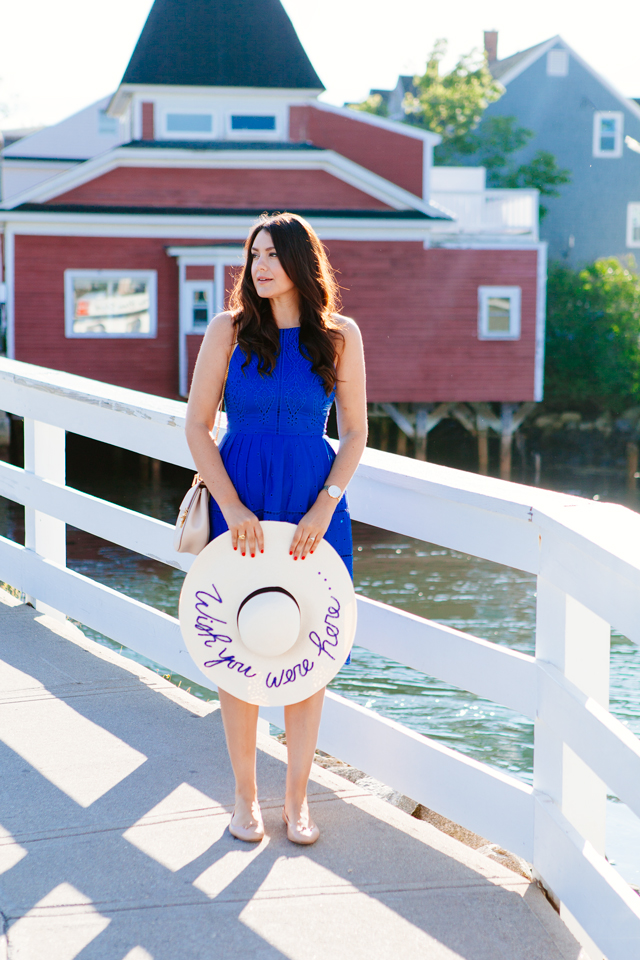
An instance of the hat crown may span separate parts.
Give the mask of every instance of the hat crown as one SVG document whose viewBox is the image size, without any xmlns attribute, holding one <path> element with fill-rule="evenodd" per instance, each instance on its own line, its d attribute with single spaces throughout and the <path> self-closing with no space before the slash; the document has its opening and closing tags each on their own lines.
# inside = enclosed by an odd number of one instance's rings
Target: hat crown
<svg viewBox="0 0 640 960">
<path fill-rule="evenodd" d="M 289 592 L 277 587 L 267 587 L 256 591 L 245 598 L 239 609 L 238 618 L 238 628 L 242 642 L 251 651 L 265 657 L 274 657 L 282 655 L 292 648 L 299 637 L 301 622 L 300 610 L 297 602 Z"/>
</svg>

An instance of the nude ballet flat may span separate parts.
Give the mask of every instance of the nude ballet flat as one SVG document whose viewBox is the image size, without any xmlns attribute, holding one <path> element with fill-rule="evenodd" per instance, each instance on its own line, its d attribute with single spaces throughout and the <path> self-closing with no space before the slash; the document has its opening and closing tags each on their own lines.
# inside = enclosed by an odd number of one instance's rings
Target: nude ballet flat
<svg viewBox="0 0 640 960">
<path fill-rule="evenodd" d="M 309 820 L 309 827 L 300 828 L 292 823 L 283 807 L 282 814 L 283 820 L 287 827 L 287 837 L 292 842 L 303 845 L 309 845 L 314 843 L 318 840 L 320 833 L 319 829 L 313 821 Z"/>
<path fill-rule="evenodd" d="M 247 842 L 259 842 L 264 838 L 265 833 L 261 815 L 258 820 L 252 818 L 248 824 L 241 824 L 235 821 L 235 809 L 228 828 L 231 835 L 240 840 Z"/>
</svg>

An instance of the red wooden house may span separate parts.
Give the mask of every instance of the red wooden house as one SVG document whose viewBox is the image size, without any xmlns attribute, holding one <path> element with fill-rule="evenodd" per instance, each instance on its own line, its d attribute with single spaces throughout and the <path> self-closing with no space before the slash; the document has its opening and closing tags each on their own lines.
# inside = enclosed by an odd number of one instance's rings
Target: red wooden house
<svg viewBox="0 0 640 960">
<path fill-rule="evenodd" d="M 4 201 L 0 207 L 7 320 L 8 356 L 167 396 L 185 395 L 202 332 L 213 313 L 223 308 L 232 268 L 241 263 L 241 244 L 261 211 L 290 210 L 307 216 L 326 245 L 343 289 L 344 311 L 360 323 L 366 347 L 369 398 L 401 421 L 396 404 L 430 405 L 497 401 L 509 405 L 542 398 L 545 252 L 537 237 L 537 192 L 485 190 L 482 169 L 431 167 L 436 134 L 318 100 L 323 88 L 279 0 L 245 0 L 239 5 L 216 0 L 156 0 L 116 94 L 62 123 L 13 144 L 4 151 Z"/>
</svg>

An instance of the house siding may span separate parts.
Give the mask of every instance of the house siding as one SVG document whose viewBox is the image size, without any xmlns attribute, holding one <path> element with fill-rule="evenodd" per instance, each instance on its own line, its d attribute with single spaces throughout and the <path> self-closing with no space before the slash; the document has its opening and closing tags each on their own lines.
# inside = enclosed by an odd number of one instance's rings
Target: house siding
<svg viewBox="0 0 640 960">
<path fill-rule="evenodd" d="M 318 109 L 310 105 L 290 107 L 289 129 L 291 141 L 310 142 L 319 147 L 333 150 L 419 197 L 423 196 L 423 151 L 426 147 L 423 141 L 384 129 L 362 121 Z"/>
<path fill-rule="evenodd" d="M 117 168 L 49 201 L 49 205 L 68 204 L 186 208 L 257 209 L 328 209 L 390 210 L 389 206 L 322 170 L 225 169 L 145 168 L 123 166 Z"/>
<path fill-rule="evenodd" d="M 537 250 L 484 250 L 424 249 L 421 242 L 328 241 L 327 246 L 343 292 L 344 313 L 355 318 L 363 332 L 370 402 L 518 401 L 533 400 L 537 266 Z M 18 235 L 15 244 L 15 357 L 21 360 L 160 395 L 178 395 L 178 272 L 176 260 L 167 256 L 166 247 L 186 243 L 172 238 L 109 238 Z M 158 274 L 158 333 L 155 339 L 66 339 L 64 332 L 64 270 L 69 269 L 151 269 Z M 522 333 L 519 341 L 479 341 L 477 335 L 477 291 L 479 285 L 519 285 L 522 289 Z M 201 338 L 193 334 L 186 338 L 190 380 Z M 225 287 L 230 290 L 232 271 L 226 270 Z"/>
<path fill-rule="evenodd" d="M 566 77 L 546 76 L 546 54 L 508 83 L 505 94 L 487 108 L 485 116 L 515 116 L 520 125 L 536 133 L 527 146 L 513 156 L 514 166 L 529 162 L 537 151 L 546 150 L 554 155 L 559 167 L 570 169 L 572 182 L 558 188 L 561 196 L 554 198 L 541 197 L 541 201 L 549 210 L 541 224 L 541 239 L 548 241 L 550 258 L 578 266 L 604 256 L 614 256 L 634 252 L 626 244 L 627 203 L 640 200 L 640 156 L 624 145 L 621 158 L 593 157 L 593 124 L 595 111 L 614 111 L 624 113 L 624 134 L 640 141 L 640 118 L 569 53 L 569 69 Z M 572 235 L 576 244 L 572 247 L 568 243 Z"/>
<path fill-rule="evenodd" d="M 175 259 L 167 257 L 165 246 L 179 241 L 168 239 L 74 237 L 17 235 L 15 239 L 15 359 L 150 393 L 171 397 L 178 396 L 178 269 Z M 158 322 L 157 337 L 150 339 L 97 339 L 65 338 L 64 290 L 64 270 L 71 269 L 126 269 L 156 270 L 158 281 Z"/>
<path fill-rule="evenodd" d="M 353 243 L 329 242 L 332 264 L 339 269 L 345 313 L 354 317 L 362 329 L 367 367 L 367 399 L 374 402 L 492 401 L 517 402 L 534 399 L 535 342 L 538 251 L 534 250 L 480 250 L 424 249 L 420 243 Z M 482 285 L 513 285 L 522 287 L 521 338 L 516 341 L 480 341 L 477 334 L 478 287 Z"/>
</svg>

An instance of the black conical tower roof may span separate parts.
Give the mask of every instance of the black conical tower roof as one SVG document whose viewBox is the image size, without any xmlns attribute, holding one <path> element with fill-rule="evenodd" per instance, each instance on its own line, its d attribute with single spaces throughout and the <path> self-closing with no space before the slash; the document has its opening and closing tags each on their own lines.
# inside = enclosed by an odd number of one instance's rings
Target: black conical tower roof
<svg viewBox="0 0 640 960">
<path fill-rule="evenodd" d="M 203 86 L 322 89 L 322 85 L 306 53 L 280 0 L 155 0 L 121 83 Z"/>
</svg>

